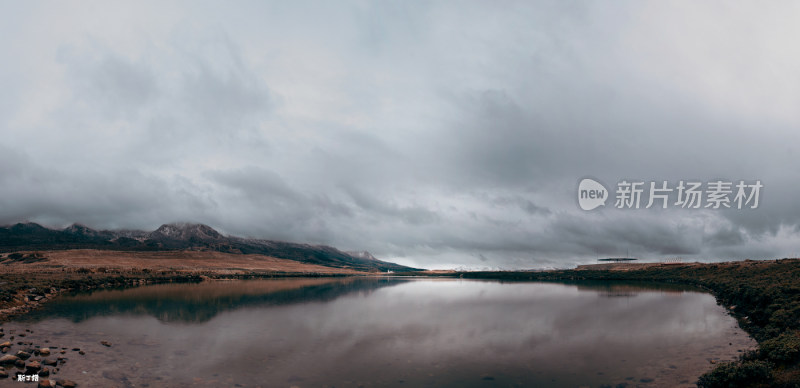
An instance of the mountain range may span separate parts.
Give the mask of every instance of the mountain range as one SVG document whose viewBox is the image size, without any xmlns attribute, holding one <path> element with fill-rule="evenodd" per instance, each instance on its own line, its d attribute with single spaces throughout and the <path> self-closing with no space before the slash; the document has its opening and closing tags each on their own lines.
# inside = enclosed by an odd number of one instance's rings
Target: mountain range
<svg viewBox="0 0 800 388">
<path fill-rule="evenodd" d="M 227 236 L 204 224 L 180 223 L 165 224 L 150 232 L 138 230 L 96 230 L 80 224 L 74 224 L 63 229 L 51 229 L 35 223 L 18 223 L 13 225 L 0 227 L 0 252 L 49 250 L 91 249 L 125 251 L 163 251 L 186 250 L 214 251 L 238 254 L 257 254 L 307 263 L 339 268 L 349 268 L 362 271 L 412 271 L 417 269 L 379 260 L 366 251 L 348 253 L 329 246 Z"/>
</svg>

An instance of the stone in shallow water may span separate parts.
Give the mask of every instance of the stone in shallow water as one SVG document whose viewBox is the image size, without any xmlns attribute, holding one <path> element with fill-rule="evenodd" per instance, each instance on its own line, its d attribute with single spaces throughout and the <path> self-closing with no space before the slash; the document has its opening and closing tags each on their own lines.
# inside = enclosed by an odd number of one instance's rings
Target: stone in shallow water
<svg viewBox="0 0 800 388">
<path fill-rule="evenodd" d="M 13 364 L 15 364 L 19 359 L 19 357 L 12 355 L 6 355 L 2 357 L 0 357 L 0 365 Z"/>
<path fill-rule="evenodd" d="M 25 369 L 27 374 L 34 374 L 40 371 L 42 367 L 40 362 L 36 361 L 34 361 L 26 365 Z"/>
<path fill-rule="evenodd" d="M 77 387 L 77 383 L 74 382 L 70 380 L 58 380 L 57 383 L 57 385 L 59 385 L 65 388 L 73 388 Z"/>
<path fill-rule="evenodd" d="M 38 384 L 38 388 L 51 388 L 56 387 L 55 383 L 47 379 L 41 379 Z"/>
</svg>

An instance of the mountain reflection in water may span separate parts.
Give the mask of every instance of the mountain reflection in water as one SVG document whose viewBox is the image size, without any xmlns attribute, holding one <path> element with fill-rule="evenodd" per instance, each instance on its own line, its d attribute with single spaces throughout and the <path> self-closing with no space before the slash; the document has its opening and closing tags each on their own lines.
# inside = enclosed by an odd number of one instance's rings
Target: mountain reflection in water
<svg viewBox="0 0 800 388">
<path fill-rule="evenodd" d="M 398 284 L 407 280 L 394 278 L 352 278 L 294 278 L 241 281 L 210 281 L 199 283 L 159 284 L 127 289 L 101 290 L 88 293 L 84 292 L 62 297 L 55 303 L 51 303 L 20 319 L 28 321 L 57 318 L 66 318 L 76 323 L 96 316 L 129 315 L 149 315 L 165 322 L 202 322 L 210 320 L 219 313 L 249 307 L 268 306 L 312 302 L 326 302 L 351 293 L 369 293 L 379 288 Z"/>
</svg>

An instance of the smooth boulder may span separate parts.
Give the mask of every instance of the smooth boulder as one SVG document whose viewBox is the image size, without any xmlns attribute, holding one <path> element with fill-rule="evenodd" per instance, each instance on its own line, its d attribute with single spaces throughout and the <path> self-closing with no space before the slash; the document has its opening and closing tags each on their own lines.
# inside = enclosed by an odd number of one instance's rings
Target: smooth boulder
<svg viewBox="0 0 800 388">
<path fill-rule="evenodd" d="M 18 356 L 12 355 L 6 355 L 1 357 L 0 358 L 0 365 L 13 364 L 20 360 Z"/>
</svg>

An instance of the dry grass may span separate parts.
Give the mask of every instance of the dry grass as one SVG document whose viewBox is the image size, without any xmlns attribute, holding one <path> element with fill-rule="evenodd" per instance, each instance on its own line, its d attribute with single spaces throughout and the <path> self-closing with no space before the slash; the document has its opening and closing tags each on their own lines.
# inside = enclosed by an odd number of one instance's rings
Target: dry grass
<svg viewBox="0 0 800 388">
<path fill-rule="evenodd" d="M 253 254 L 243 255 L 209 251 L 175 251 L 137 252 L 82 249 L 75 250 L 20 252 L 24 255 L 38 254 L 46 259 L 27 263 L 23 260 L 10 260 L 6 254 L 0 262 L 0 273 L 50 273 L 80 271 L 96 273 L 117 272 L 122 273 L 150 271 L 157 272 L 201 273 L 236 274 L 275 272 L 303 274 L 307 273 L 344 275 L 349 274 L 363 274 L 364 272 L 346 268 L 336 268 Z"/>
</svg>

